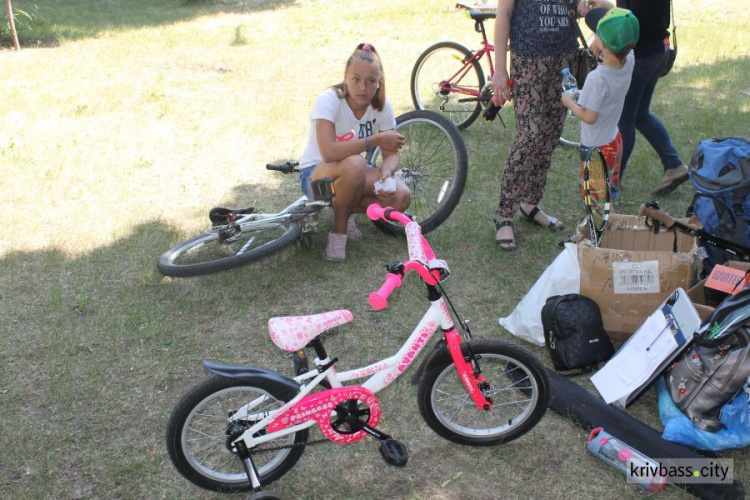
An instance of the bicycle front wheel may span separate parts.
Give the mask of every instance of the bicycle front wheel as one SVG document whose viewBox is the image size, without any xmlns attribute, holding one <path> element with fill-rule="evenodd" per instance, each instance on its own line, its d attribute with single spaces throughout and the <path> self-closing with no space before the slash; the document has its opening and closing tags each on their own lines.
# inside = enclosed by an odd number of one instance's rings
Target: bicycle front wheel
<svg viewBox="0 0 750 500">
<path fill-rule="evenodd" d="M 549 382 L 544 366 L 534 355 L 521 346 L 498 340 L 483 340 L 470 343 L 472 352 L 480 357 L 479 362 L 481 373 L 490 385 L 487 395 L 493 400 L 491 411 L 478 410 L 462 384 L 452 359 L 448 357 L 443 364 L 435 367 L 425 374 L 418 391 L 418 400 L 420 412 L 428 425 L 443 438 L 459 443 L 473 445 L 492 445 L 511 441 L 523 435 L 535 426 L 545 414 L 550 397 Z"/>
<path fill-rule="evenodd" d="M 399 168 L 395 175 L 401 178 L 411 191 L 411 201 L 408 213 L 416 216 L 424 234 L 433 230 L 448 218 L 458 203 L 465 187 L 468 170 L 468 157 L 465 144 L 461 135 L 455 125 L 441 115 L 431 111 L 411 111 L 397 117 L 397 129 L 405 138 L 405 144 L 399 152 Z M 403 226 L 378 220 L 377 225 L 394 234 L 403 233 Z M 380 162 L 380 149 L 376 148 L 368 160 L 369 164 L 376 165 Z"/>
<path fill-rule="evenodd" d="M 237 379 L 213 376 L 188 392 L 176 406 L 167 425 L 166 443 L 170 458 L 177 469 L 184 477 L 200 487 L 214 491 L 227 492 L 247 491 L 251 488 L 241 460 L 238 455 L 230 450 L 229 444 L 255 423 L 271 412 L 279 409 L 297 394 L 285 388 L 264 387 L 247 383 Z M 306 429 L 263 444 L 256 449 L 249 450 L 263 486 L 277 479 L 293 467 L 302 454 L 309 434 Z M 244 418 L 235 418 L 240 411 Z"/>
<path fill-rule="evenodd" d="M 439 42 L 422 53 L 415 64 L 411 78 L 411 92 L 414 105 L 417 110 L 431 110 L 443 114 L 460 129 L 464 129 L 476 120 L 482 109 L 481 103 L 477 100 L 458 102 L 463 99 L 477 99 L 485 84 L 485 80 L 482 68 L 478 60 L 467 62 L 474 56 L 469 49 L 455 42 Z"/>
<path fill-rule="evenodd" d="M 226 270 L 260 260 L 287 247 L 300 238 L 302 231 L 298 221 L 283 222 L 252 223 L 246 228 L 231 225 L 216 227 L 211 231 L 182 242 L 161 255 L 157 263 L 158 270 L 166 276 L 179 277 L 187 277 L 203 275 Z"/>
</svg>

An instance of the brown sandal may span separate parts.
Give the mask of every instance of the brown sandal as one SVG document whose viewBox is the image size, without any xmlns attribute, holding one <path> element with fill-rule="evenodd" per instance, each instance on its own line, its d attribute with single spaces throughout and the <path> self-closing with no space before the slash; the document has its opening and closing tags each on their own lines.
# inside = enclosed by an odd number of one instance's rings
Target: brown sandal
<svg viewBox="0 0 750 500">
<path fill-rule="evenodd" d="M 506 220 L 499 222 L 495 222 L 496 233 L 496 237 L 495 242 L 505 251 L 512 251 L 516 249 L 515 239 L 499 239 L 498 236 L 500 229 L 504 227 L 509 227 L 513 230 L 513 224 L 511 220 Z"/>
</svg>

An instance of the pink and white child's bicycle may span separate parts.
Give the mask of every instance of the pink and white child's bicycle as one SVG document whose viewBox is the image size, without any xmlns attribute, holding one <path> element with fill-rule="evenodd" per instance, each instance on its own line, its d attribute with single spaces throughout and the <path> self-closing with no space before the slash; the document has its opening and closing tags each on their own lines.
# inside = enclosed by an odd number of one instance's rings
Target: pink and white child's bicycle
<svg viewBox="0 0 750 500">
<path fill-rule="evenodd" d="M 546 411 L 549 398 L 549 382 L 543 364 L 526 348 L 501 340 L 473 340 L 467 324 L 452 309 L 459 326 L 455 325 L 449 307 L 453 308 L 440 283 L 451 275 L 446 261 L 437 259 L 417 224 L 402 213 L 373 204 L 367 209 L 369 218 L 405 224 L 410 260 L 389 264 L 385 284 L 369 296 L 369 303 L 376 311 L 386 308 L 388 299 L 407 273 L 414 271 L 426 286 L 430 307 L 397 354 L 362 368 L 340 372 L 336 370 L 338 358 L 330 358 L 320 338 L 325 331 L 353 320 L 351 313 L 345 309 L 308 316 L 272 318 L 269 322 L 270 339 L 280 348 L 295 353 L 309 346 L 316 352 L 315 369 L 298 371 L 294 378 L 261 368 L 202 362 L 214 375 L 188 392 L 175 407 L 168 424 L 166 439 L 170 457 L 180 473 L 199 487 L 226 492 L 253 490 L 252 499 L 271 499 L 279 496 L 262 488 L 291 469 L 308 444 L 329 441 L 349 444 L 371 435 L 380 442 L 380 451 L 387 464 L 405 465 L 408 457 L 405 445 L 377 429 L 382 410 L 376 394 L 400 377 L 423 350 L 428 352 L 411 381 L 418 387 L 418 406 L 424 420 L 439 435 L 454 442 L 473 445 L 492 445 L 514 440 L 536 426 Z M 309 429 L 317 425 L 324 439 L 308 442 Z M 432 348 L 425 347 L 438 329 L 443 334 Z M 366 378 L 363 383 L 347 385 L 343 383 Z"/>
</svg>

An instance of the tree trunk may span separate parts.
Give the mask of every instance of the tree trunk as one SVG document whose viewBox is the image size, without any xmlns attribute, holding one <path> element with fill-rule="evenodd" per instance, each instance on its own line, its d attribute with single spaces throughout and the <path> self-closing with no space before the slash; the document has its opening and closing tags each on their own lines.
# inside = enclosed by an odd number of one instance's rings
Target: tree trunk
<svg viewBox="0 0 750 500">
<path fill-rule="evenodd" d="M 16 31 L 14 19 L 13 12 L 11 4 L 11 0 L 6 0 L 7 9 L 8 13 L 8 20 L 14 44 L 16 50 L 20 50 L 20 45 Z"/>
</svg>

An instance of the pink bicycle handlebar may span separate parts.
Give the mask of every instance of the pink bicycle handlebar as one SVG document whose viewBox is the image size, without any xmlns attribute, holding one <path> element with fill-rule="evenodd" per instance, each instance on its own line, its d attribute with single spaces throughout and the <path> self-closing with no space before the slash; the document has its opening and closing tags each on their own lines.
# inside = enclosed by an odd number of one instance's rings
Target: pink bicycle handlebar
<svg viewBox="0 0 750 500">
<path fill-rule="evenodd" d="M 373 221 L 381 219 L 388 221 L 394 221 L 399 222 L 405 225 L 412 221 L 410 218 L 390 207 L 381 207 L 380 205 L 373 203 L 367 207 L 367 215 Z"/>
<path fill-rule="evenodd" d="M 378 311 L 385 309 L 387 306 L 387 300 L 394 290 L 402 285 L 402 276 L 398 274 L 388 274 L 385 282 L 378 291 L 370 294 L 368 301 L 369 305 L 374 309 Z"/>
<path fill-rule="evenodd" d="M 409 255 L 411 260 L 404 262 L 404 274 L 409 271 L 416 271 L 425 283 L 433 285 L 439 281 L 439 271 L 435 271 L 434 275 L 429 270 L 427 265 L 430 260 L 435 259 L 435 255 L 429 244 L 421 234 L 421 229 L 418 224 L 402 213 L 389 207 L 384 208 L 377 204 L 370 204 L 367 209 L 367 215 L 372 220 L 382 220 L 399 222 L 405 225 Z M 368 302 L 375 310 L 384 310 L 387 306 L 387 301 L 394 289 L 401 286 L 403 274 L 389 273 L 385 282 L 378 291 L 370 294 Z"/>
</svg>

